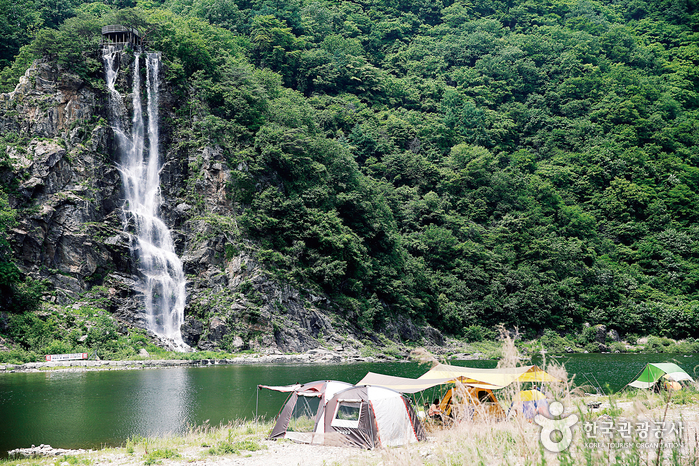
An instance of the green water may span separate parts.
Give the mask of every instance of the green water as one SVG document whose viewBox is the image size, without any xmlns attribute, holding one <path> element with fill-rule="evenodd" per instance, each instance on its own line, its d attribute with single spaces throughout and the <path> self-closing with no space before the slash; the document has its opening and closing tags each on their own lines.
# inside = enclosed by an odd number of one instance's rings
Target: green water
<svg viewBox="0 0 699 466">
<path fill-rule="evenodd" d="M 169 368 L 126 371 L 19 373 L 0 375 L 0 456 L 6 456 L 9 449 L 42 444 L 63 448 L 90 448 L 120 445 L 130 436 L 153 436 L 186 431 L 187 427 L 207 423 L 215 425 L 242 418 L 251 418 L 255 415 L 257 384 L 282 385 L 330 378 L 356 384 L 368 371 L 415 378 L 427 370 L 414 363 L 364 363 L 343 365 L 212 366 L 199 368 Z M 594 374 L 599 384 L 616 391 L 632 380 L 647 362 L 675 361 L 694 377 L 694 368 L 699 365 L 699 355 L 657 355 L 587 354 L 558 358 L 556 362 L 564 363 L 570 374 L 576 374 L 575 382 L 588 383 L 583 374 Z M 268 418 L 276 416 L 284 400 L 284 394 L 260 390 L 258 415 Z M 495 367 L 496 361 L 460 361 L 453 364 L 475 367 Z"/>
</svg>

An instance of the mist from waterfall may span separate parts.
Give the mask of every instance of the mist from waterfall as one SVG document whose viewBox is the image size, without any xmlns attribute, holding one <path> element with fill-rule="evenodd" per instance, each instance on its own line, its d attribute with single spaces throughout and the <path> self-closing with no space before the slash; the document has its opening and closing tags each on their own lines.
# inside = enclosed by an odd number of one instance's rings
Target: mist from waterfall
<svg viewBox="0 0 699 466">
<path fill-rule="evenodd" d="M 161 201 L 159 173 L 160 169 L 158 130 L 158 77 L 160 62 L 160 53 L 136 53 L 134 57 L 131 95 L 133 111 L 130 128 L 128 124 L 128 114 L 122 95 L 115 89 L 121 51 L 111 46 L 106 46 L 103 55 L 106 73 L 106 82 L 109 93 L 109 119 L 116 136 L 119 155 L 119 168 L 122 178 L 125 195 L 123 210 L 125 228 L 132 228 L 131 245 L 141 277 L 138 290 L 144 294 L 147 328 L 159 336 L 171 340 L 175 349 L 183 350 L 187 348 L 181 337 L 180 326 L 184 322 L 185 280 L 182 263 L 176 253 L 170 232 L 166 224 L 158 216 Z M 144 123 L 142 100 L 140 61 L 144 57 L 146 74 L 147 127 Z"/>
</svg>

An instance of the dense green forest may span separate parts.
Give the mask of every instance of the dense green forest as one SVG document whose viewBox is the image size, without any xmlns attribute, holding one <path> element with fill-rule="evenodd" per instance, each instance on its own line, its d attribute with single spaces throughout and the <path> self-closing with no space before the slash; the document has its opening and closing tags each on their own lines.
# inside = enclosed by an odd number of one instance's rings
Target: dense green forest
<svg viewBox="0 0 699 466">
<path fill-rule="evenodd" d="M 178 143 L 184 147 L 221 146 L 235 175 L 229 194 L 238 207 L 243 236 L 256 240 L 259 256 L 278 277 L 324 293 L 378 331 L 394 315 L 403 314 L 457 336 L 486 337 L 496 324 L 515 326 L 531 335 L 543 329 L 565 332 L 578 331 L 584 322 L 607 325 L 623 334 L 657 334 L 678 338 L 699 336 L 699 0 L 354 0 L 121 0 L 87 3 L 76 0 L 0 0 L 0 86 L 10 91 L 35 57 L 49 56 L 100 87 L 99 28 L 105 24 L 128 23 L 148 32 L 149 47 L 163 51 L 168 80 L 183 101 L 176 123 Z M 37 287 L 23 282 L 13 265 L 9 245 L 0 242 L 0 284 L 6 297 L 14 293 L 17 311 L 30 306 Z M 13 214 L 0 191 L 0 235 L 12 224 Z"/>
</svg>

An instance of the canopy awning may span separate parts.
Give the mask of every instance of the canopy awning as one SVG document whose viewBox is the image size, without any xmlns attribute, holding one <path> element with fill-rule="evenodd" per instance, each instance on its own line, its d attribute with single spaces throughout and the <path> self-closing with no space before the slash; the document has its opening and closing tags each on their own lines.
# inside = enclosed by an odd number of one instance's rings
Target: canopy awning
<svg viewBox="0 0 699 466">
<path fill-rule="evenodd" d="M 295 385 L 280 386 L 276 386 L 258 385 L 258 389 L 262 388 L 280 392 L 290 392 L 298 390 L 301 386 L 301 384 L 293 384 Z"/>
<path fill-rule="evenodd" d="M 324 395 L 329 387 L 333 394 L 338 390 L 353 386 L 351 384 L 344 382 L 323 380 L 321 381 L 316 381 L 303 384 L 296 384 L 284 386 L 276 386 L 258 385 L 258 389 L 262 388 L 280 392 L 296 392 L 299 396 L 314 397 L 320 397 Z"/>
<path fill-rule="evenodd" d="M 386 375 L 370 372 L 365 377 L 356 384 L 357 386 L 370 385 L 382 387 L 391 389 L 401 393 L 416 393 L 433 387 L 439 385 L 454 382 L 450 377 L 438 379 L 429 379 L 423 380 Z M 491 384 L 485 384 L 476 383 L 468 384 L 478 388 L 494 388 Z"/>
<path fill-rule="evenodd" d="M 466 385 L 475 386 L 482 385 L 478 388 L 500 389 L 516 382 L 522 383 L 527 382 L 560 382 L 560 380 L 550 375 L 535 365 L 506 368 L 484 369 L 439 364 L 421 376 L 418 380 L 435 380 L 448 379 L 452 382 L 459 381 Z"/>
<path fill-rule="evenodd" d="M 694 380 L 684 370 L 674 363 L 648 363 L 638 378 L 627 385 L 637 388 L 650 388 L 661 378 L 665 378 L 672 381 L 677 382 L 685 380 Z"/>
<path fill-rule="evenodd" d="M 472 387 L 484 389 L 499 389 L 507 386 L 515 382 L 560 382 L 558 380 L 536 366 L 526 366 L 504 369 L 480 369 L 440 364 L 416 379 L 386 375 L 370 372 L 355 385 L 369 385 L 385 387 L 403 393 L 416 393 L 442 384 L 459 382 Z"/>
</svg>

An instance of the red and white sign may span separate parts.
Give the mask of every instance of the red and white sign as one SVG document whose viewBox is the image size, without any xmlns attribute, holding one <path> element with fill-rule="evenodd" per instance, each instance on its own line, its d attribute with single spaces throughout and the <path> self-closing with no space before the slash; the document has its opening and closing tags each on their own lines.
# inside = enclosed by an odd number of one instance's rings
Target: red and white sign
<svg viewBox="0 0 699 466">
<path fill-rule="evenodd" d="M 88 353 L 74 353 L 70 354 L 48 355 L 45 355 L 45 360 L 49 362 L 58 361 L 88 359 Z"/>
</svg>

